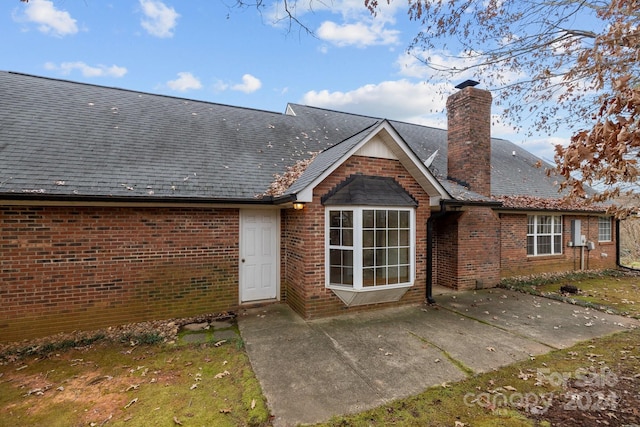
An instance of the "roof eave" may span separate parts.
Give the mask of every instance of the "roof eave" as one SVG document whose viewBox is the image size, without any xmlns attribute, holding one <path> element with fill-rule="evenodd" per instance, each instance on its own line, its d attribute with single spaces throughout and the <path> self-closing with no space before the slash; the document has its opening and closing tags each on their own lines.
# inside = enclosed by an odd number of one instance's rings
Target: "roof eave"
<svg viewBox="0 0 640 427">
<path fill-rule="evenodd" d="M 607 212 L 607 208 L 601 209 L 552 209 L 544 208 L 522 207 L 507 207 L 503 206 L 498 209 L 501 212 L 518 212 L 522 213 L 527 212 L 548 212 L 553 213 L 574 214 L 578 215 L 593 214 L 604 214 Z"/>
<path fill-rule="evenodd" d="M 21 194 L 5 193 L 0 195 L 0 205 L 97 205 L 107 205 L 154 206 L 197 206 L 214 205 L 219 206 L 223 205 L 232 206 L 280 205 L 295 201 L 295 197 L 288 196 L 275 198 L 271 196 L 266 196 L 259 198 L 219 198 L 197 197 L 165 197 L 151 196 L 147 197 L 133 196 L 114 196 L 80 195 L 27 194 Z"/>
</svg>

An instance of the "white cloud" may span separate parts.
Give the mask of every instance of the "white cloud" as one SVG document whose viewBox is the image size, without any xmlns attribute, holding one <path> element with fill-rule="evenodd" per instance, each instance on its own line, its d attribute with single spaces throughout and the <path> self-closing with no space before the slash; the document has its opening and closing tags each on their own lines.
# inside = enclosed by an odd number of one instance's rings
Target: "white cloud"
<svg viewBox="0 0 640 427">
<path fill-rule="evenodd" d="M 57 9 L 51 0 L 30 0 L 26 5 L 24 15 L 13 19 L 20 21 L 32 22 L 38 25 L 38 30 L 44 33 L 59 37 L 74 34 L 78 32 L 78 27 L 75 21 L 68 12 Z"/>
<path fill-rule="evenodd" d="M 201 89 L 202 85 L 199 79 L 190 73 L 188 72 L 179 72 L 177 80 L 172 80 L 167 82 L 167 86 L 171 89 L 175 91 L 184 92 L 191 90 Z"/>
<path fill-rule="evenodd" d="M 57 65 L 51 62 L 45 63 L 45 69 L 59 72 L 64 75 L 69 75 L 74 70 L 79 70 L 84 77 L 114 77 L 119 78 L 124 76 L 128 70 L 124 67 L 114 65 L 110 66 L 100 65 L 94 66 L 90 66 L 83 62 L 78 61 L 76 62 L 64 62 Z"/>
<path fill-rule="evenodd" d="M 392 81 L 386 81 L 376 84 L 368 84 L 347 92 L 335 91 L 331 92 L 327 90 L 307 92 L 300 102 L 307 105 L 381 118 L 401 121 L 444 129 L 447 129 L 446 106 L 446 100 L 449 95 L 456 91 L 451 83 L 446 82 L 434 83 L 413 82 L 407 79 Z M 518 133 L 502 119 L 499 106 L 494 105 L 492 116 L 492 136 L 511 140 L 536 155 L 548 161 L 553 163 L 554 145 L 559 143 L 565 146 L 569 138 L 559 137 L 555 138 L 543 137 L 537 137 L 533 139 L 522 139 Z"/>
<path fill-rule="evenodd" d="M 228 89 L 229 88 L 229 84 L 226 83 L 221 80 L 217 80 L 219 81 L 215 82 L 213 87 L 215 92 L 222 92 Z"/>
<path fill-rule="evenodd" d="M 145 17 L 141 21 L 142 27 L 150 34 L 157 37 L 164 38 L 172 37 L 179 15 L 174 8 L 166 6 L 163 2 L 151 0 L 139 0 L 142 11 Z"/>
<path fill-rule="evenodd" d="M 302 103 L 318 107 L 334 109 L 366 115 L 440 127 L 446 126 L 443 113 L 446 100 L 442 93 L 451 88 L 443 84 L 434 85 L 423 83 L 414 83 L 404 79 L 396 81 L 387 81 L 376 84 L 369 84 L 348 92 L 311 91 L 306 93 L 303 98 Z"/>
<path fill-rule="evenodd" d="M 352 24 L 344 24 L 340 25 L 330 21 L 326 21 L 321 24 L 316 33 L 319 38 L 340 47 L 351 46 L 364 47 L 374 45 L 383 45 L 398 44 L 400 31 L 392 30 L 382 28 L 383 23 L 374 22 L 372 25 L 368 25 L 363 22 L 359 22 Z"/>
<path fill-rule="evenodd" d="M 230 87 L 232 90 L 239 91 L 249 94 L 254 92 L 261 88 L 262 84 L 259 79 L 249 74 L 244 74 L 242 78 L 242 83 L 236 84 Z"/>
<path fill-rule="evenodd" d="M 276 0 L 264 11 L 264 15 L 272 25 L 287 29 L 291 25 L 290 14 L 303 25 L 313 30 L 320 39 L 339 47 L 353 46 L 362 47 L 377 45 L 394 45 L 400 43 L 400 31 L 388 27 L 395 25 L 397 11 L 405 11 L 404 6 L 399 2 L 380 2 L 375 17 L 370 13 L 360 0 L 338 0 L 327 2 L 320 0 L 310 0 L 306 2 L 289 2 L 285 4 L 284 0 Z M 317 15 L 331 15 L 331 18 L 324 19 L 318 28 L 314 28 L 315 24 L 305 18 L 308 13 L 313 13 L 313 20 L 317 19 Z M 326 53 L 327 46 L 319 48 L 322 53 Z"/>
</svg>

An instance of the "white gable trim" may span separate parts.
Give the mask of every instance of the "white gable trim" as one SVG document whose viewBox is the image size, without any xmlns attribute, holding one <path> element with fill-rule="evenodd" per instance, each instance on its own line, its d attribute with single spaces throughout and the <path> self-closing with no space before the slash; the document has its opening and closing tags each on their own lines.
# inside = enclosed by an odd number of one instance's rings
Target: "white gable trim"
<svg viewBox="0 0 640 427">
<path fill-rule="evenodd" d="M 430 206 L 438 206 L 441 199 L 448 199 L 452 198 L 445 189 L 422 162 L 408 146 L 386 119 L 380 123 L 364 138 L 308 185 L 297 193 L 297 200 L 304 203 L 310 203 L 313 199 L 313 189 L 331 174 L 350 157 L 360 152 L 364 153 L 370 150 L 362 148 L 372 141 L 377 141 L 376 145 L 381 144 L 386 146 L 387 152 L 401 163 L 430 197 Z"/>
</svg>

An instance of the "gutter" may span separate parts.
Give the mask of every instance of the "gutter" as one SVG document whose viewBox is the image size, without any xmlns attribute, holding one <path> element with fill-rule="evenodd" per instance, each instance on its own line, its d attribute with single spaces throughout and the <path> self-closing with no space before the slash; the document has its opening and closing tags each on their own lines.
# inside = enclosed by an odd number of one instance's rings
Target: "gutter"
<svg viewBox="0 0 640 427">
<path fill-rule="evenodd" d="M 147 204 L 164 205 L 189 204 L 198 205 L 215 204 L 238 205 L 280 205 L 296 201 L 296 195 L 291 195 L 278 197 L 266 196 L 259 198 L 216 198 L 194 197 L 176 197 L 112 196 L 93 196 L 38 194 L 5 193 L 0 195 L 0 206 L 5 202 L 22 202 L 19 204 L 32 204 L 41 203 L 64 204 L 68 203 L 109 204 L 114 203 L 143 205 Z"/>
</svg>

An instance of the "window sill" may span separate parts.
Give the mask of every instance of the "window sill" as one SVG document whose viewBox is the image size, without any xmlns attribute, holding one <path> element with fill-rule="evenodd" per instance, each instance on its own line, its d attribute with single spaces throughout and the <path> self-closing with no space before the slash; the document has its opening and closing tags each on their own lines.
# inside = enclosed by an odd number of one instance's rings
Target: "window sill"
<svg viewBox="0 0 640 427">
<path fill-rule="evenodd" d="M 560 258 L 565 254 L 552 254 L 554 255 L 548 254 L 544 254 L 546 255 L 527 255 L 527 261 L 541 261 L 551 259 L 555 259 Z"/>
<path fill-rule="evenodd" d="M 410 284 L 396 285 L 362 289 L 356 289 L 337 286 L 326 286 L 337 296 L 341 299 L 346 306 L 356 306 L 381 303 L 399 301 L 402 297 L 412 285 Z"/>
</svg>

